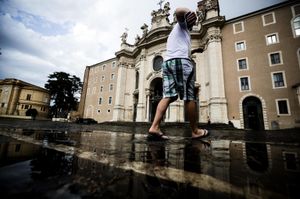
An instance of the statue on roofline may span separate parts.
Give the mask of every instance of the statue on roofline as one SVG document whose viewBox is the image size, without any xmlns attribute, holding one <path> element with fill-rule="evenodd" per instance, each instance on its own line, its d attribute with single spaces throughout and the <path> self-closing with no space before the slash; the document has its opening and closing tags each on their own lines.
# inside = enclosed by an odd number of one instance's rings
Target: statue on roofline
<svg viewBox="0 0 300 199">
<path fill-rule="evenodd" d="M 121 36 L 121 39 L 122 43 L 126 43 L 128 34 L 126 33 L 128 32 L 124 32 Z"/>
</svg>

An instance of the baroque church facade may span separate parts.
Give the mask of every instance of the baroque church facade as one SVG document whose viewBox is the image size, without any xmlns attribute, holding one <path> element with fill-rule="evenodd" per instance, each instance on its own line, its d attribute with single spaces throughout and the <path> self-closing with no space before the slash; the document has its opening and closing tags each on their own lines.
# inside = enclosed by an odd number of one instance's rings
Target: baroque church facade
<svg viewBox="0 0 300 199">
<path fill-rule="evenodd" d="M 279 4 L 232 19 L 226 21 L 224 16 L 220 16 L 218 0 L 202 0 L 196 5 L 198 20 L 191 33 L 192 49 L 205 45 L 204 53 L 197 53 L 192 56 L 196 70 L 196 85 L 198 121 L 202 123 L 227 123 L 231 121 L 235 127 L 260 130 L 267 129 L 291 128 L 300 126 L 300 4 L 295 1 L 290 1 Z M 167 2 L 163 7 L 151 13 L 152 18 L 150 28 L 146 23 L 142 27 L 142 36 L 137 35 L 134 44 L 128 44 L 126 31 L 121 37 L 121 49 L 115 53 L 114 58 L 86 67 L 82 94 L 79 109 L 81 117 L 93 118 L 99 122 L 110 121 L 125 121 L 148 122 L 153 120 L 158 102 L 162 97 L 162 83 L 161 64 L 164 60 L 166 52 L 166 42 L 169 34 L 176 21 L 170 14 L 170 6 Z M 170 104 L 164 119 L 165 122 L 187 122 L 183 101 L 178 100 Z M 169 18 L 173 18 L 171 22 Z"/>
</svg>

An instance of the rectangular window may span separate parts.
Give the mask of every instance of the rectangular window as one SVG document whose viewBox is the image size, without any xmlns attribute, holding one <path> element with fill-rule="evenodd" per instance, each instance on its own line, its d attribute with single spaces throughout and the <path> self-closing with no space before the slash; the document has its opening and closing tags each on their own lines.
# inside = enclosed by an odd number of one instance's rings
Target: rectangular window
<svg viewBox="0 0 300 199">
<path fill-rule="evenodd" d="M 234 23 L 233 26 L 233 30 L 234 34 L 241 33 L 239 32 L 244 32 L 244 23 L 242 22 L 236 22 L 238 23 Z"/>
<path fill-rule="evenodd" d="M 109 91 L 113 91 L 113 84 L 110 84 L 109 87 Z"/>
<path fill-rule="evenodd" d="M 276 23 L 275 14 L 276 13 L 272 12 L 270 13 L 269 13 L 262 15 L 263 25 L 264 26 L 270 25 Z"/>
<path fill-rule="evenodd" d="M 104 71 L 106 67 L 106 65 L 103 65 L 102 67 L 102 71 Z"/>
<path fill-rule="evenodd" d="M 288 114 L 287 102 L 284 100 L 279 100 L 278 103 L 279 114 Z"/>
<path fill-rule="evenodd" d="M 293 16 L 294 17 L 298 15 L 300 15 L 300 4 L 294 6 L 292 6 L 292 10 Z"/>
<path fill-rule="evenodd" d="M 29 109 L 29 105 L 25 105 L 24 109 Z"/>
<path fill-rule="evenodd" d="M 108 103 L 109 105 L 112 104 L 112 97 L 109 97 Z"/>
<path fill-rule="evenodd" d="M 243 91 L 249 91 L 250 90 L 250 86 L 249 77 L 241 77 L 240 80 L 240 90 Z"/>
<path fill-rule="evenodd" d="M 15 148 L 15 152 L 19 152 L 21 148 L 21 144 L 16 144 Z"/>
<path fill-rule="evenodd" d="M 30 101 L 31 99 L 31 94 L 27 94 L 26 99 L 26 100 Z"/>
<path fill-rule="evenodd" d="M 244 70 L 248 69 L 247 63 L 247 59 L 245 58 L 241 58 L 243 59 L 239 59 L 237 62 L 238 66 L 238 70 Z"/>
<path fill-rule="evenodd" d="M 278 65 L 283 64 L 281 52 L 272 52 L 274 53 L 269 53 L 269 62 L 270 66 Z"/>
<path fill-rule="evenodd" d="M 115 68 L 116 64 L 115 60 L 113 63 L 112 61 L 112 68 Z"/>
<path fill-rule="evenodd" d="M 102 86 L 100 86 L 100 92 L 103 92 L 104 87 Z"/>
<path fill-rule="evenodd" d="M 285 165 L 287 170 L 294 170 L 294 171 L 298 170 L 297 157 L 295 153 L 286 153 L 288 152 L 284 153 L 285 157 L 285 163 L 286 163 Z"/>
<path fill-rule="evenodd" d="M 105 76 L 103 75 L 101 78 L 102 83 L 105 79 Z"/>
<path fill-rule="evenodd" d="M 235 45 L 235 49 L 237 52 L 240 51 L 246 50 L 246 46 L 245 41 L 238 41 L 240 42 L 236 42 Z"/>
<path fill-rule="evenodd" d="M 113 80 L 115 76 L 114 74 L 111 74 L 111 80 Z"/>
<path fill-rule="evenodd" d="M 273 88 L 279 88 L 286 87 L 285 83 L 285 79 L 284 74 L 283 72 L 273 72 L 272 74 L 273 84 Z"/>
<path fill-rule="evenodd" d="M 288 100 L 286 99 L 276 99 L 277 110 L 277 114 L 280 115 L 288 115 L 290 114 Z"/>
<path fill-rule="evenodd" d="M 296 37 L 300 36 L 300 16 L 296 17 L 293 21 L 293 25 L 294 33 L 295 37 Z"/>
<path fill-rule="evenodd" d="M 277 33 L 273 33 L 273 34 L 266 35 L 266 44 L 269 45 L 279 43 L 278 34 Z"/>
<path fill-rule="evenodd" d="M 100 97 L 99 100 L 98 104 L 99 103 L 100 106 L 102 103 L 102 97 Z"/>
</svg>

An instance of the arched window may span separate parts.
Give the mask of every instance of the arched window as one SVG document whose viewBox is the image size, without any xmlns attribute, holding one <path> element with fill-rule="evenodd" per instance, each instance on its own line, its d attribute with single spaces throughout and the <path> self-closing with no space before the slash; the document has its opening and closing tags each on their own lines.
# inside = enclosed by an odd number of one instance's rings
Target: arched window
<svg viewBox="0 0 300 199">
<path fill-rule="evenodd" d="M 136 71 L 136 75 L 135 84 L 135 89 L 138 89 L 139 85 L 139 73 L 140 72 Z"/>
<path fill-rule="evenodd" d="M 300 16 L 297 16 L 297 18 L 296 16 L 292 22 L 293 29 L 294 31 L 294 35 L 295 37 L 299 37 L 300 35 Z"/>
</svg>

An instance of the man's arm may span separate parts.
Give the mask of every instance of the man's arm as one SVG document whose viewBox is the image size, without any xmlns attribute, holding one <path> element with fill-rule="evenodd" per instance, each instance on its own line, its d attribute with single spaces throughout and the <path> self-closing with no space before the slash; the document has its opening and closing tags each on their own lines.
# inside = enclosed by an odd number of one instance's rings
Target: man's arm
<svg viewBox="0 0 300 199">
<path fill-rule="evenodd" d="M 193 26 L 195 25 L 197 18 L 196 14 L 188 9 L 189 8 L 177 8 L 175 11 L 176 16 L 177 20 L 181 27 L 183 27 L 187 26 L 186 28 L 190 30 L 191 31 Z"/>
</svg>

